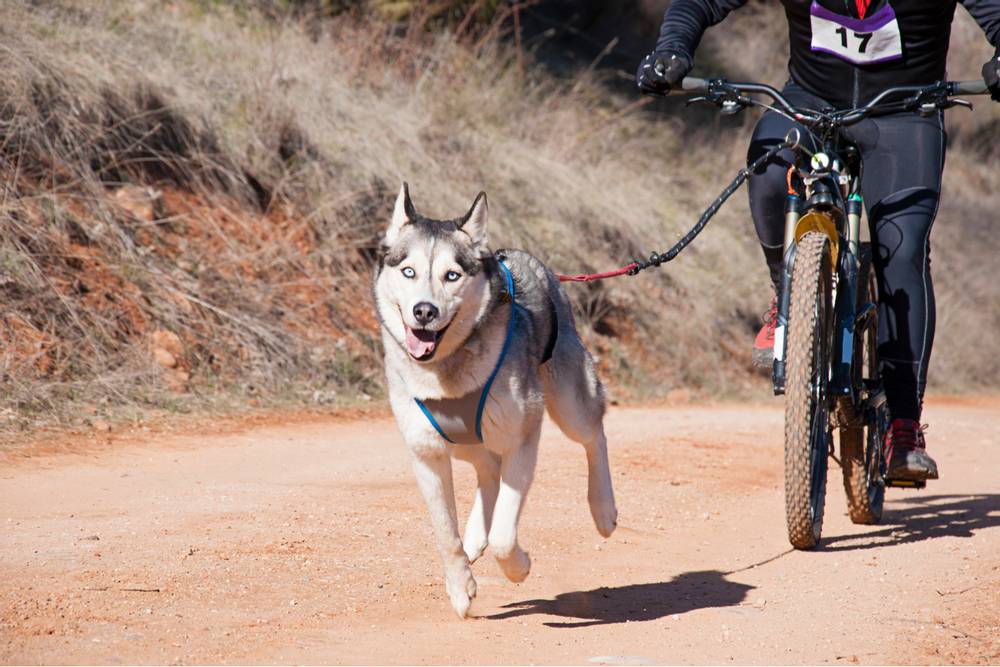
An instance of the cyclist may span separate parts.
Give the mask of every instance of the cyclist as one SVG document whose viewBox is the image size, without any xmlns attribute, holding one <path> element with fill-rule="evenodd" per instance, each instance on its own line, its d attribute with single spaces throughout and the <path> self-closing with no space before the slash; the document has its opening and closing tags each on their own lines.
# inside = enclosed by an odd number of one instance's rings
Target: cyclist
<svg viewBox="0 0 1000 667">
<path fill-rule="evenodd" d="M 935 304 L 929 268 L 929 236 L 939 202 L 946 141 L 942 112 L 930 117 L 901 113 L 873 117 L 847 129 L 844 135 L 859 147 L 864 165 L 862 185 L 869 220 L 876 242 L 874 262 L 879 288 L 879 351 L 891 421 L 885 441 L 888 479 L 925 480 L 939 477 L 936 462 L 928 455 L 920 417 L 935 324 Z M 816 109 L 860 107 L 889 86 L 926 85 L 944 79 L 952 20 L 958 0 L 782 0 L 789 28 L 789 80 L 782 92 L 794 105 Z M 665 15 L 655 50 L 641 61 L 635 78 L 642 93 L 666 94 L 689 73 L 702 33 L 748 0 L 673 0 Z M 793 158 L 790 151 L 749 177 L 749 197 L 752 216 L 776 292 L 780 280 L 784 231 L 783 206 L 786 190 L 785 173 Z M 961 0 L 997 51 L 981 70 L 994 101 L 1000 102 L 1000 0 Z M 781 142 L 795 123 L 776 113 L 766 112 L 755 127 L 748 153 L 750 162 Z M 772 363 L 777 304 L 774 298 L 754 343 L 754 363 L 770 367 Z"/>
</svg>

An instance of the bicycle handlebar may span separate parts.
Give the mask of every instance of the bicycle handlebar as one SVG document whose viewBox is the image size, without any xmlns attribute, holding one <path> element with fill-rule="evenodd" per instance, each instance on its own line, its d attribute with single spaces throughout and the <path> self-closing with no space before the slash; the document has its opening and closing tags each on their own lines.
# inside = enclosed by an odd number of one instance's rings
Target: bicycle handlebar
<svg viewBox="0 0 1000 667">
<path fill-rule="evenodd" d="M 953 94 L 976 95 L 984 95 L 990 92 L 984 80 L 968 81 L 950 82 L 953 89 Z"/>
<path fill-rule="evenodd" d="M 807 125 L 819 124 L 824 121 L 831 121 L 840 127 L 860 122 L 876 111 L 920 111 L 924 104 L 931 103 L 932 108 L 939 108 L 955 95 L 983 95 L 989 92 L 984 80 L 970 81 L 940 82 L 926 86 L 902 86 L 890 88 L 882 92 L 865 105 L 852 109 L 829 111 L 797 108 L 776 89 L 766 84 L 729 82 L 723 79 L 707 79 L 695 77 L 684 77 L 677 92 L 689 93 L 696 92 L 715 96 L 717 102 L 727 99 L 747 107 L 755 102 L 746 94 L 762 94 L 768 96 L 785 112 L 796 120 Z M 886 105 L 881 104 L 887 97 L 901 95 L 911 96 Z"/>
<path fill-rule="evenodd" d="M 708 92 L 711 82 L 710 80 L 696 77 L 685 77 L 681 83 L 681 89 L 686 92 Z"/>
</svg>

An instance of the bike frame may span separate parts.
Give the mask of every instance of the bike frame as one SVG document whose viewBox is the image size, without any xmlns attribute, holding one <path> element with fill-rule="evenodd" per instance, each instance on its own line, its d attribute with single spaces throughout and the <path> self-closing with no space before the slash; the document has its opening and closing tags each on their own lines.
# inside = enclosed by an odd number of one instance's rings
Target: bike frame
<svg viewBox="0 0 1000 667">
<path fill-rule="evenodd" d="M 786 394 L 786 360 L 791 349 L 794 354 L 785 418 L 785 466 L 786 512 L 789 540 L 796 549 L 814 548 L 820 539 L 826 492 L 827 454 L 833 455 L 832 429 L 839 428 L 843 471 L 852 522 L 873 523 L 880 519 L 885 485 L 902 485 L 903 480 L 886 480 L 882 447 L 889 417 L 879 375 L 876 349 L 855 350 L 855 345 L 874 345 L 871 332 L 876 303 L 858 303 L 858 299 L 876 299 L 868 285 L 859 290 L 862 266 L 861 223 L 863 204 L 861 186 L 863 166 L 858 148 L 846 140 L 842 130 L 874 114 L 909 112 L 932 115 L 954 106 L 972 106 L 953 95 L 986 93 L 985 81 L 939 82 L 926 86 L 889 88 L 862 107 L 844 110 L 796 108 L 775 89 L 768 85 L 685 78 L 680 90 L 702 92 L 704 96 L 690 100 L 711 103 L 728 115 L 754 105 L 781 115 L 796 124 L 784 140 L 746 167 L 709 209 L 685 240 L 689 242 L 726 198 L 756 169 L 788 148 L 795 152 L 788 175 L 788 192 L 784 206 L 785 218 L 783 264 L 778 299 L 772 375 L 774 394 Z M 670 260 L 684 246 L 678 243 L 666 256 L 655 253 L 641 268 Z M 801 145 L 802 131 L 811 134 L 814 154 Z M 793 300 L 800 322 L 788 321 Z M 793 280 L 801 280 L 802 294 L 792 294 Z M 772 105 L 752 97 L 754 93 L 771 97 Z M 830 267 L 824 265 L 825 243 L 829 248 Z M 787 334 L 790 324 L 795 337 L 790 348 Z M 906 485 L 920 487 L 924 483 L 908 480 Z M 869 269 L 865 269 L 864 280 L 871 280 Z"/>
<path fill-rule="evenodd" d="M 948 82 L 943 81 L 927 86 L 901 86 L 887 89 L 863 106 L 854 109 L 822 111 L 796 108 L 773 87 L 762 84 L 728 82 L 722 79 L 704 79 L 689 77 L 683 80 L 680 90 L 701 92 L 707 95 L 690 100 L 713 104 L 729 115 L 747 107 L 757 106 L 776 112 L 800 124 L 817 139 L 822 150 L 812 155 L 801 146 L 797 128 L 786 138 L 785 145 L 810 158 L 810 171 L 794 168 L 806 191 L 802 194 L 790 186 L 785 205 L 784 260 L 779 296 L 772 375 L 774 393 L 780 395 L 785 393 L 785 365 L 791 277 L 795 259 L 797 243 L 807 232 L 819 232 L 829 236 L 833 258 L 834 335 L 828 372 L 828 396 L 838 399 L 849 398 L 855 408 L 860 408 L 860 399 L 852 375 L 855 331 L 869 322 L 877 307 L 875 303 L 856 304 L 856 296 L 859 267 L 860 231 L 863 203 L 860 187 L 862 166 L 856 147 L 844 142 L 841 131 L 875 113 L 914 112 L 929 115 L 954 106 L 972 107 L 970 103 L 952 97 L 959 94 L 986 94 L 985 81 Z M 765 94 L 775 102 L 773 107 L 748 95 Z"/>
<path fill-rule="evenodd" d="M 856 301 L 859 264 L 860 230 L 863 202 L 860 191 L 861 167 L 854 147 L 842 148 L 838 128 L 832 128 L 824 134 L 822 150 L 810 157 L 810 170 L 806 172 L 796 169 L 806 190 L 802 195 L 791 187 L 786 198 L 785 211 L 784 259 L 779 297 L 772 374 L 774 393 L 781 396 L 785 389 L 785 356 L 791 279 L 798 241 L 808 232 L 819 232 L 829 236 L 833 255 L 834 338 L 830 362 L 829 397 L 847 397 L 857 404 L 852 373 L 856 327 L 864 321 L 855 314 L 873 312 L 876 304 L 865 304 L 860 308 Z M 789 140 L 801 152 L 798 142 Z M 841 156 L 849 153 L 850 161 Z"/>
</svg>

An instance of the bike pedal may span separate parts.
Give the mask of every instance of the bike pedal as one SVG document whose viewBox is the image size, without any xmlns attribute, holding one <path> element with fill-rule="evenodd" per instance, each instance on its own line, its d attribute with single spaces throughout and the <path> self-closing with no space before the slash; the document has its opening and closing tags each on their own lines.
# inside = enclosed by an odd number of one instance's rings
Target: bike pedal
<svg viewBox="0 0 1000 667">
<path fill-rule="evenodd" d="M 926 480 L 888 479 L 884 481 L 886 487 L 900 488 L 921 489 L 926 488 Z"/>
</svg>

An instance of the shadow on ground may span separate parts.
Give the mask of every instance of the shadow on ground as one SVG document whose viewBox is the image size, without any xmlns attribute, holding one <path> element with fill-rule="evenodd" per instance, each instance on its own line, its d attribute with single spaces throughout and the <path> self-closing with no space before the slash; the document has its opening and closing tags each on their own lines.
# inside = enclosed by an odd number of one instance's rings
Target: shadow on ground
<svg viewBox="0 0 1000 667">
<path fill-rule="evenodd" d="M 509 610 L 485 617 L 495 620 L 538 614 L 557 616 L 581 620 L 570 622 L 546 622 L 546 627 L 575 628 L 597 625 L 654 620 L 670 615 L 684 613 L 698 609 L 739 605 L 754 586 L 728 581 L 725 573 L 713 570 L 684 573 L 667 582 L 647 583 L 560 594 L 553 599 L 539 599 L 516 602 L 503 606 Z"/>
<path fill-rule="evenodd" d="M 977 531 L 1000 527 L 1000 494 L 973 494 L 969 495 L 937 495 L 895 499 L 887 504 L 881 524 L 870 532 L 824 538 L 820 544 L 821 551 L 848 551 L 887 547 L 943 537 L 970 537 Z"/>
</svg>

